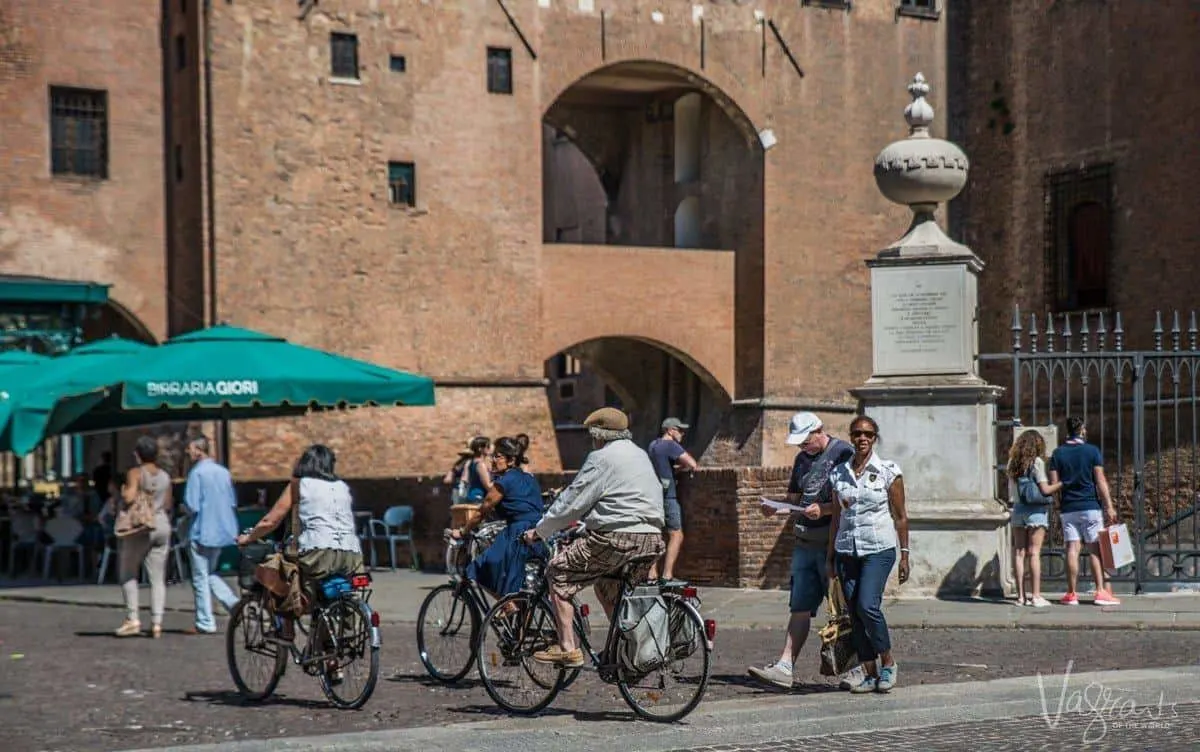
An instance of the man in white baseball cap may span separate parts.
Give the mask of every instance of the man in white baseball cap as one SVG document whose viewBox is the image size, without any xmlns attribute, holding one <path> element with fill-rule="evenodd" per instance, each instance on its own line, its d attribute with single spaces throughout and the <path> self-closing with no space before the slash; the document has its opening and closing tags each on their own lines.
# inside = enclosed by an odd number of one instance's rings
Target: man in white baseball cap
<svg viewBox="0 0 1200 752">
<path fill-rule="evenodd" d="M 789 604 L 790 616 L 785 640 L 778 660 L 763 667 L 751 666 L 748 674 L 761 681 L 783 689 L 791 689 L 794 664 L 809 634 L 811 620 L 826 597 L 828 585 L 828 544 L 832 515 L 839 513 L 829 480 L 831 470 L 853 458 L 854 451 L 850 444 L 827 434 L 821 420 L 812 412 L 799 412 L 791 418 L 786 443 L 799 448 L 794 463 L 787 496 L 788 503 L 803 508 L 793 516 L 795 541 L 792 559 Z M 789 515 L 788 511 L 763 506 L 764 516 Z M 841 684 L 848 690 L 856 681 L 847 674 Z"/>
</svg>

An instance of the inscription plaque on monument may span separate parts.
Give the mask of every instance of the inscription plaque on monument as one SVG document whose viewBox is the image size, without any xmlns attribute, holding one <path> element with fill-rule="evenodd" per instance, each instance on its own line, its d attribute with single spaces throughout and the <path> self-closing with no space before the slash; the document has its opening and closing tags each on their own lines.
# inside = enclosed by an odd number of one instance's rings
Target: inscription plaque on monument
<svg viewBox="0 0 1200 752">
<path fill-rule="evenodd" d="M 872 303 L 874 375 L 939 374 L 971 373 L 974 353 L 971 332 L 974 305 L 968 287 L 968 273 L 963 266 L 876 267 L 872 271 Z"/>
</svg>

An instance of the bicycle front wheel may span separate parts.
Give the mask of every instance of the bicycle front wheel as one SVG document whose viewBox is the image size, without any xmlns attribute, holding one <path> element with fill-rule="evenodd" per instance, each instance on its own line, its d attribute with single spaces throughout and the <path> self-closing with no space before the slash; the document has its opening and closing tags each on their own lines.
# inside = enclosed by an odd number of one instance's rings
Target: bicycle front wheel
<svg viewBox="0 0 1200 752">
<path fill-rule="evenodd" d="M 566 671 L 553 665 L 538 663 L 532 655 L 557 643 L 557 631 L 552 614 L 544 602 L 523 593 L 516 593 L 498 601 L 484 618 L 478 648 L 477 662 L 481 679 L 488 694 L 498 706 L 512 713 L 526 715 L 534 714 L 546 708 L 561 690 Z"/>
<path fill-rule="evenodd" d="M 465 585 L 445 584 L 431 591 L 420 607 L 417 625 L 417 642 L 420 659 L 429 675 L 440 682 L 451 684 L 462 680 L 470 671 L 474 663 L 481 617 L 477 609 L 465 593 Z"/>
<path fill-rule="evenodd" d="M 710 675 L 711 657 L 703 620 L 695 608 L 681 598 L 668 596 L 664 598 L 667 606 L 669 642 L 660 665 L 653 670 L 633 672 L 623 667 L 619 673 L 617 684 L 622 697 L 638 716 L 647 720 L 666 723 L 681 720 L 696 708 L 705 694 Z M 629 636 L 623 634 L 618 644 L 618 650 L 624 650 Z"/>
<path fill-rule="evenodd" d="M 232 610 L 226 632 L 227 661 L 233 681 L 239 692 L 246 699 L 255 702 L 265 700 L 274 692 L 286 669 L 288 657 L 286 647 L 278 641 L 272 613 L 265 606 L 261 594 L 250 594 L 239 601 Z"/>
<path fill-rule="evenodd" d="M 379 676 L 379 652 L 378 627 L 373 624 L 373 615 L 369 606 L 353 597 L 343 597 L 321 610 L 318 615 L 312 636 L 315 652 L 323 655 L 324 665 L 319 673 L 323 692 L 332 704 L 343 709 L 357 709 L 365 704 L 373 692 Z"/>
</svg>

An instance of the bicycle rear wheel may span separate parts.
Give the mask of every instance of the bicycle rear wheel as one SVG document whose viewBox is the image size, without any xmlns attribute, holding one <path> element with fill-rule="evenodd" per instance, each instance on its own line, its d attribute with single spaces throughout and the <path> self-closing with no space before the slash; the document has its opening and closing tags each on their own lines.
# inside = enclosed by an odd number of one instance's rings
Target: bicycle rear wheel
<svg viewBox="0 0 1200 752">
<path fill-rule="evenodd" d="M 461 681 L 471 670 L 475 662 L 481 616 L 473 603 L 464 593 L 465 585 L 445 584 L 431 591 L 420 607 L 417 625 L 417 642 L 420 659 L 426 670 L 432 678 L 447 684 Z"/>
<path fill-rule="evenodd" d="M 667 723 L 681 720 L 696 708 L 705 695 L 711 668 L 711 657 L 703 620 L 696 609 L 679 597 L 664 596 L 667 607 L 670 640 L 663 663 L 652 671 L 633 673 L 622 667 L 617 683 L 621 696 L 638 716 L 647 720 Z M 622 634 L 617 649 L 622 651 L 629 636 Z"/>
<path fill-rule="evenodd" d="M 226 646 L 227 660 L 231 675 L 240 694 L 249 701 L 258 702 L 268 698 L 275 690 L 286 669 L 288 656 L 286 647 L 273 639 L 276 635 L 274 617 L 264 605 L 262 595 L 251 594 L 244 597 L 233 607 L 226 633 Z"/>
<path fill-rule="evenodd" d="M 324 666 L 319 674 L 323 692 L 332 704 L 343 709 L 358 709 L 367 702 L 375 688 L 379 673 L 379 652 L 378 629 L 373 622 L 373 613 L 367 604 L 347 595 L 320 610 L 312 635 L 314 652 L 323 655 Z"/>
<path fill-rule="evenodd" d="M 478 645 L 477 661 L 481 680 L 490 697 L 502 708 L 512 713 L 526 715 L 537 713 L 549 705 L 561 689 L 566 673 L 564 669 L 534 661 L 532 655 L 557 643 L 557 632 L 552 614 L 543 601 L 520 592 L 506 597 L 497 602 L 484 618 Z"/>
</svg>

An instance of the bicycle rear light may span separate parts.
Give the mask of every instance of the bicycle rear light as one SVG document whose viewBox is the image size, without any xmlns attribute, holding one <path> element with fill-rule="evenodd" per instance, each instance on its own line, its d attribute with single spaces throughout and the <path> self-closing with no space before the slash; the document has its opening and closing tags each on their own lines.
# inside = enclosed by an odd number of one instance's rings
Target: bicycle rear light
<svg viewBox="0 0 1200 752">
<path fill-rule="evenodd" d="M 697 588 L 693 586 L 689 586 L 682 588 L 681 593 L 683 598 L 688 599 L 693 599 L 697 597 Z"/>
<path fill-rule="evenodd" d="M 581 604 L 579 608 L 580 615 L 585 618 L 589 616 L 590 612 L 589 604 Z"/>
<path fill-rule="evenodd" d="M 706 637 L 710 643 L 715 640 L 717 629 L 717 625 L 715 619 L 707 619 L 704 623 Z"/>
<path fill-rule="evenodd" d="M 371 626 L 377 629 L 380 625 L 380 616 L 378 612 L 372 611 L 371 616 Z"/>
</svg>

